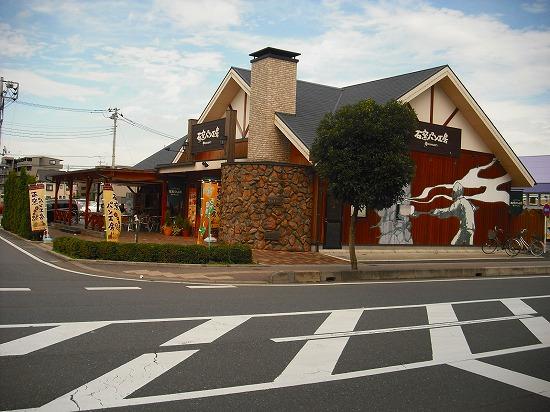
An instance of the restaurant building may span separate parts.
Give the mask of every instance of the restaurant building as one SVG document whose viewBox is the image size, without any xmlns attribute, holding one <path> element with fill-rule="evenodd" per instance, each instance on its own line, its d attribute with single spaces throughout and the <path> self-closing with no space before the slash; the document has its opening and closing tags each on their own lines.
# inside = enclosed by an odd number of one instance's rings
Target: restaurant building
<svg viewBox="0 0 550 412">
<path fill-rule="evenodd" d="M 360 211 L 357 227 L 357 245 L 393 244 L 414 245 L 481 245 L 487 238 L 488 230 L 497 225 L 506 231 L 511 228 L 513 218 L 510 212 L 510 187 L 533 187 L 535 181 L 504 139 L 449 66 L 441 66 L 402 75 L 340 88 L 297 80 L 298 53 L 267 47 L 251 54 L 251 70 L 231 67 L 199 118 L 188 122 L 188 135 L 137 164 L 133 169 L 152 170 L 163 184 L 161 213 L 164 221 L 167 212 L 187 216 L 198 231 L 208 198 L 215 206 L 213 229 L 219 241 L 231 243 L 246 243 L 257 249 L 307 251 L 314 247 L 338 248 L 347 242 L 351 207 L 332 198 L 315 172 L 309 157 L 318 124 L 326 113 L 335 111 L 345 105 L 371 98 L 380 104 L 393 99 L 410 104 L 417 114 L 420 124 L 412 140 L 411 154 L 416 166 L 416 174 L 402 203 L 383 210 L 367 213 Z"/>
</svg>

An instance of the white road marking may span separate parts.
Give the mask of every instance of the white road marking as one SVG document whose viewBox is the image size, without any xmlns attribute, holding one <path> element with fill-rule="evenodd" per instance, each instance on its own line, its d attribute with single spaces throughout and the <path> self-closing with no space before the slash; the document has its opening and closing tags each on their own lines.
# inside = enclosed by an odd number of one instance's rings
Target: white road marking
<svg viewBox="0 0 550 412">
<path fill-rule="evenodd" d="M 291 337 L 273 338 L 271 340 L 278 343 L 285 342 L 311 340 L 320 340 L 341 337 L 349 337 L 376 334 L 390 333 L 416 330 L 435 329 L 448 329 L 458 326 L 512 320 L 521 320 L 532 317 L 532 315 L 518 315 L 516 316 L 511 316 L 463 321 L 435 324 L 431 324 L 410 326 L 356 331 L 344 332 L 339 332 L 323 334 L 318 334 L 298 336 Z"/>
<path fill-rule="evenodd" d="M 111 407 L 115 406 L 126 397 L 172 368 L 198 351 L 195 350 L 152 353 L 144 354 L 90 382 L 62 396 L 43 406 L 38 410 L 53 411 L 76 411 Z"/>
<path fill-rule="evenodd" d="M 187 288 L 194 289 L 211 289 L 230 288 L 234 288 L 237 286 L 233 285 L 227 285 L 223 284 L 225 285 L 190 285 L 186 286 Z"/>
<path fill-rule="evenodd" d="M 29 288 L 0 288 L 0 292 L 29 292 L 32 290 Z"/>
<path fill-rule="evenodd" d="M 244 283 L 230 284 L 223 284 L 225 285 L 242 287 L 246 286 L 251 287 L 320 287 L 324 286 L 331 287 L 335 287 L 366 286 L 370 287 L 378 285 L 390 284 L 413 283 L 455 282 L 469 282 L 501 280 L 533 279 L 550 278 L 550 275 L 532 275 L 528 276 L 521 275 L 517 276 L 502 276 L 448 279 L 433 279 L 411 280 L 368 281 L 356 282 L 317 283 L 305 284 L 248 284 Z M 147 282 L 175 284 L 185 284 L 192 283 L 197 285 L 197 282 L 166 280 L 134 279 L 129 278 L 94 274 L 68 269 L 55 265 L 40 258 L 27 251 L 1 236 L 0 239 L 24 254 L 38 262 L 61 271 L 96 278 L 120 280 L 135 282 Z"/>
<path fill-rule="evenodd" d="M 502 299 L 501 301 L 514 315 L 527 314 L 534 314 L 537 312 L 533 308 L 520 299 L 509 298 L 507 299 Z"/>
<path fill-rule="evenodd" d="M 117 287 L 85 287 L 86 290 L 91 291 L 101 291 L 120 290 L 141 290 L 141 287 L 133 286 L 119 286 Z"/>
<path fill-rule="evenodd" d="M 109 320 L 103 321 L 111 324 L 152 323 L 153 322 L 172 322 L 181 321 L 208 320 L 216 318 L 216 316 L 198 316 L 194 317 L 155 318 L 143 319 L 135 319 Z M 234 315 L 237 316 L 248 316 L 252 318 L 278 317 L 281 316 L 298 316 L 316 314 L 325 314 L 337 311 L 342 309 L 330 309 L 326 310 L 319 310 L 295 312 L 262 313 L 256 314 Z M 410 305 L 404 305 L 368 307 L 345 309 L 348 310 L 354 310 L 373 311 L 385 309 L 395 309 L 418 308 L 422 308 L 427 306 L 427 304 L 412 304 Z M 80 323 L 78 322 L 49 322 L 51 323 L 19 324 L 8 324 L 0 325 L 0 329 L 5 328 L 40 327 L 57 326 L 67 324 Z M 440 302 L 447 304 L 482 303 L 489 302 L 498 302 L 502 299 L 481 299 L 479 300 L 453 301 L 449 302 Z M 539 299 L 550 298 L 550 295 L 535 295 L 518 297 L 515 299 Z M 520 317 L 509 317 L 507 318 L 495 318 L 498 319 L 517 319 Z"/>
<path fill-rule="evenodd" d="M 339 337 L 320 340 L 308 340 L 305 344 L 283 371 L 275 380 L 275 382 L 284 381 L 306 382 L 311 379 L 317 379 L 321 376 L 330 376 L 350 337 Z M 321 334 L 325 335 L 330 333 L 347 332 L 352 332 L 364 311 L 355 309 L 357 310 L 340 310 L 332 312 L 316 331 L 315 334 Z"/>
<path fill-rule="evenodd" d="M 228 387 L 176 393 L 143 397 L 136 397 L 115 401 L 111 404 L 103 407 L 126 407 L 161 403 L 228 395 L 235 394 L 299 386 L 303 385 L 303 382 L 287 381 L 278 381 Z M 307 384 L 330 382 L 373 376 L 389 373 L 398 372 L 446 364 L 445 362 L 432 360 L 364 370 L 343 373 L 330 375 L 323 375 L 316 377 L 311 377 Z M 477 359 L 546 348 L 550 347 L 550 345 L 544 345 L 540 344 L 481 353 L 472 354 L 470 359 Z"/>
<path fill-rule="evenodd" d="M 210 343 L 227 333 L 251 318 L 251 316 L 220 316 L 211 319 L 204 323 L 195 327 L 172 339 L 160 345 L 161 347 L 170 346 L 196 344 Z"/>
<path fill-rule="evenodd" d="M 534 393 L 550 398 L 550 382 L 527 375 L 473 359 L 450 363 L 451 366 L 485 377 Z"/>
<path fill-rule="evenodd" d="M 550 344 L 550 322 L 546 319 L 542 317 L 536 317 L 538 318 L 524 319 L 520 320 L 529 330 L 541 343 L 546 344 Z"/>
<path fill-rule="evenodd" d="M 0 344 L 0 356 L 5 356 L 24 355 L 47 347 L 78 336 L 87 333 L 105 326 L 109 324 L 108 322 L 79 322 L 77 323 L 66 323 L 44 331 L 39 332 L 4 343 Z"/>
<path fill-rule="evenodd" d="M 470 349 L 463 332 L 461 326 L 453 326 L 449 327 L 430 328 L 430 333 L 432 352 L 434 360 L 449 361 L 463 359 L 471 355 Z M 449 304 L 426 305 L 429 324 L 438 325 L 446 323 L 460 323 L 451 305 Z"/>
</svg>

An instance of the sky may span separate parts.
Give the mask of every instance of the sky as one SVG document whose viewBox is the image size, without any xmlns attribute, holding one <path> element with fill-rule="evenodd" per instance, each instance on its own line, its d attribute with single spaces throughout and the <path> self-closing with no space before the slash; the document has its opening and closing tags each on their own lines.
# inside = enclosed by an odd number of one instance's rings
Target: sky
<svg viewBox="0 0 550 412">
<path fill-rule="evenodd" d="M 448 64 L 518 155 L 550 154 L 550 0 L 354 1 L 337 0 L 315 1 L 287 0 L 266 1 L 228 0 L 177 1 L 173 0 L 0 0 L 0 76 L 20 83 L 19 100 L 6 106 L 0 146 L 14 156 L 42 155 L 60 158 L 69 169 L 111 164 L 113 123 L 108 113 L 55 110 L 36 107 L 24 103 L 92 110 L 120 109 L 125 118 L 163 132 L 164 136 L 150 133 L 121 121 L 117 130 L 116 165 L 132 166 L 185 134 L 188 118 L 198 118 L 231 66 L 250 68 L 250 53 L 268 46 L 299 52 L 298 79 L 335 86 L 344 86 Z"/>
</svg>

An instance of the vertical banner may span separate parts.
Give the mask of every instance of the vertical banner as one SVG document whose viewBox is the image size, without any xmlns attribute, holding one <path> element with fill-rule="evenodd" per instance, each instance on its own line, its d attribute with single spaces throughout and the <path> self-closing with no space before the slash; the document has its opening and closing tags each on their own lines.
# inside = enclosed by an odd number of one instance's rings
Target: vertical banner
<svg viewBox="0 0 550 412">
<path fill-rule="evenodd" d="M 202 243 L 206 233 L 209 239 L 210 237 L 209 229 L 220 227 L 219 226 L 218 196 L 218 183 L 214 181 L 203 181 L 201 188 L 201 209 L 200 224 L 201 226 L 198 231 L 198 243 Z"/>
<path fill-rule="evenodd" d="M 121 214 L 116 196 L 110 183 L 105 183 L 103 187 L 103 201 L 105 222 L 106 241 L 118 242 L 121 230 Z"/>
<path fill-rule="evenodd" d="M 47 218 L 45 196 L 46 196 L 45 185 L 42 183 L 35 184 L 30 184 L 29 187 L 30 218 L 31 220 L 31 231 L 43 231 L 47 230 Z"/>
<path fill-rule="evenodd" d="M 188 208 L 187 215 L 192 227 L 195 228 L 196 216 L 197 194 L 197 189 L 194 187 L 190 187 L 188 191 Z"/>
</svg>

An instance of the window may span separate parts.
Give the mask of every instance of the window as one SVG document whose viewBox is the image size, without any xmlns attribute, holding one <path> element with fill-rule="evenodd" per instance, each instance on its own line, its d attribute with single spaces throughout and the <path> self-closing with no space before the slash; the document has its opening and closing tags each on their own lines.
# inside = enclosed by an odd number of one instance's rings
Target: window
<svg viewBox="0 0 550 412">
<path fill-rule="evenodd" d="M 31 171 L 32 170 L 32 166 L 27 166 L 26 169 L 27 171 Z"/>
<path fill-rule="evenodd" d="M 46 184 L 46 191 L 51 191 L 55 190 L 53 188 L 53 184 Z"/>
<path fill-rule="evenodd" d="M 527 195 L 525 194 L 522 195 L 523 202 L 522 202 L 524 206 L 527 206 L 528 202 L 527 199 Z"/>
<path fill-rule="evenodd" d="M 538 194 L 529 194 L 529 205 L 532 206 L 537 206 L 539 204 L 538 201 Z"/>
<path fill-rule="evenodd" d="M 49 164 L 52 165 L 56 165 L 57 163 L 57 161 L 55 160 L 49 160 Z"/>
</svg>

